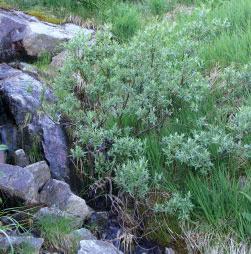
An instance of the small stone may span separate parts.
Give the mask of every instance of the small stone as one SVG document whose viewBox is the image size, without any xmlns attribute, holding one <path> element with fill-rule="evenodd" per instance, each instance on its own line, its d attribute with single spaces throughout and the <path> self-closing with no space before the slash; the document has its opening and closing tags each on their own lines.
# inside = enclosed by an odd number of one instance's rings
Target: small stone
<svg viewBox="0 0 251 254">
<path fill-rule="evenodd" d="M 16 150 L 14 154 L 15 161 L 15 165 L 22 167 L 27 167 L 25 166 L 29 165 L 29 161 L 23 149 L 18 149 L 20 150 Z"/>
<path fill-rule="evenodd" d="M 95 236 L 87 229 L 83 228 L 77 230 L 75 230 L 71 232 L 71 233 L 64 236 L 60 239 L 60 244 L 59 249 L 64 250 L 66 254 L 67 253 L 77 253 L 77 252 L 80 247 L 80 241 L 85 240 L 97 240 Z"/>
<path fill-rule="evenodd" d="M 122 254 L 122 252 L 118 250 L 115 246 L 110 243 L 104 241 L 98 240 L 84 240 L 80 241 L 80 248 L 78 252 L 78 254 Z"/>
<path fill-rule="evenodd" d="M 175 251 L 171 248 L 165 248 L 165 254 L 175 254 Z"/>
</svg>

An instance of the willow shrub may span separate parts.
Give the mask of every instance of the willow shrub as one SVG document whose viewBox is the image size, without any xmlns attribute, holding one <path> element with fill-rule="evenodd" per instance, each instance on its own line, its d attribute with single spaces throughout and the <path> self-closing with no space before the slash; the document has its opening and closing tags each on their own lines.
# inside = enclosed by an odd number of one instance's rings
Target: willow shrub
<svg viewBox="0 0 251 254">
<path fill-rule="evenodd" d="M 71 151 L 74 159 L 81 165 L 85 165 L 83 175 L 96 179 L 111 178 L 120 191 L 139 200 L 145 201 L 152 189 L 164 189 L 162 172 L 154 171 L 149 155 L 149 143 L 145 140 L 153 133 L 159 134 L 163 128 L 168 128 L 168 124 L 176 119 L 184 110 L 197 114 L 208 95 L 210 90 L 209 82 L 200 74 L 201 63 L 194 52 L 199 39 L 194 37 L 194 29 L 188 28 L 195 25 L 194 21 L 185 25 L 180 32 L 176 27 L 164 21 L 158 23 L 154 23 L 133 37 L 128 43 L 122 44 L 115 40 L 109 30 L 96 32 L 95 42 L 91 43 L 87 39 L 80 35 L 70 42 L 67 46 L 69 56 L 67 62 L 54 83 L 54 92 L 58 99 L 56 105 L 50 109 L 56 121 L 67 121 L 72 133 L 74 144 Z M 209 148 L 204 146 L 201 141 L 184 137 L 179 152 L 173 158 L 188 164 L 188 168 L 206 171 L 200 166 L 207 163 L 208 167 L 212 166 Z M 165 207 L 162 211 L 171 212 L 175 211 L 174 204 L 181 213 L 180 218 L 188 218 L 187 212 L 192 209 L 188 194 L 184 199 L 175 192 L 175 196 L 170 200 L 171 204 L 164 203 Z M 209 24 L 205 24 L 205 28 L 200 25 L 198 29 L 202 32 L 206 30 L 208 39 L 219 31 L 225 27 L 220 21 Z M 160 150 L 161 156 L 168 154 L 167 147 L 163 146 L 163 151 Z M 163 168 L 163 172 L 172 169 L 167 163 Z M 179 199 L 187 203 L 179 207 L 177 203 Z M 194 162 L 190 161 L 189 156 L 194 156 Z M 187 153 L 183 157 L 182 153 Z"/>
</svg>

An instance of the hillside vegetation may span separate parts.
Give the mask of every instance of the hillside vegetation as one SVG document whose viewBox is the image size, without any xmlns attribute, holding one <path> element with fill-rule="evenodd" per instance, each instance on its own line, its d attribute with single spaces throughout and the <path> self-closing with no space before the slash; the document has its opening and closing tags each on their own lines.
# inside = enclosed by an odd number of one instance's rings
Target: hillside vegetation
<svg viewBox="0 0 251 254">
<path fill-rule="evenodd" d="M 91 187 L 100 195 L 109 196 L 125 227 L 127 233 L 137 242 L 137 235 L 145 236 L 165 246 L 169 244 L 173 237 L 186 242 L 190 249 L 197 249 L 203 253 L 211 253 L 213 248 L 218 253 L 248 253 L 251 234 L 251 88 L 251 0 L 211 0 L 169 0 L 121 1 L 109 0 L 81 1 L 67 0 L 9 0 L 8 5 L 30 12 L 45 13 L 48 18 L 64 21 L 71 19 L 84 25 L 91 25 L 97 30 L 95 42 L 91 45 L 86 38 L 80 35 L 65 46 L 69 52 L 65 65 L 51 84 L 58 99 L 54 107 L 48 109 L 56 122 L 64 123 L 68 136 L 72 143 L 71 155 L 77 172 L 83 182 L 83 194 Z"/>
</svg>

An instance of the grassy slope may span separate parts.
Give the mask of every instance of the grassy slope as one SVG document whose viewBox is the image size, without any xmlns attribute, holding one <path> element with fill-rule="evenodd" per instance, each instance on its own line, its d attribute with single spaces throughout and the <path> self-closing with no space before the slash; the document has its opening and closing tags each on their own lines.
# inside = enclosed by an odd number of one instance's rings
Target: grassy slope
<svg viewBox="0 0 251 254">
<path fill-rule="evenodd" d="M 218 18 L 227 19 L 230 25 L 229 28 L 222 32 L 215 38 L 209 42 L 201 41 L 197 50 L 199 58 L 206 62 L 202 71 L 205 75 L 212 74 L 212 70 L 217 67 L 217 76 L 219 76 L 223 67 L 229 66 L 233 63 L 241 70 L 242 66 L 250 61 L 251 49 L 251 31 L 250 27 L 251 19 L 251 1 L 247 0 L 227 0 L 221 5 L 217 5 L 219 1 L 214 1 L 214 6 L 206 1 L 193 0 L 174 1 L 169 5 L 162 5 L 162 1 L 152 1 L 152 6 L 146 2 L 140 3 L 116 4 L 116 8 L 111 10 L 110 7 L 113 1 L 107 2 L 92 2 L 92 4 L 76 5 L 72 4 L 70 0 L 58 1 L 48 0 L 44 1 L 45 5 L 41 6 L 39 1 L 28 1 L 24 5 L 24 1 L 12 0 L 7 4 L 29 11 L 33 10 L 49 12 L 60 18 L 64 18 L 69 15 L 69 11 L 73 14 L 85 19 L 94 17 L 96 23 L 111 22 L 113 26 L 113 30 L 120 40 L 128 40 L 135 32 L 153 19 L 155 15 L 160 15 L 166 11 L 171 9 L 178 3 L 199 5 L 206 2 L 206 6 L 213 8 L 210 14 L 210 19 Z M 182 185 L 184 190 L 191 191 L 195 207 L 193 214 L 193 220 L 202 222 L 206 228 L 213 227 L 215 231 L 225 234 L 237 235 L 237 238 L 247 240 L 250 235 L 250 221 L 243 215 L 249 213 L 250 209 L 250 204 L 245 197 L 240 193 L 239 180 L 240 175 L 245 176 L 250 183 L 250 175 L 246 172 L 251 168 L 248 163 L 241 167 L 239 161 L 235 161 L 235 158 L 228 158 L 223 161 L 217 157 L 215 158 L 216 164 L 215 173 L 208 177 L 201 177 L 190 175 L 181 181 L 183 176 L 178 176 L 177 185 L 171 175 L 166 175 L 168 188 L 177 189 Z M 228 95 L 213 91 L 212 93 L 208 95 L 208 100 L 200 114 L 202 116 L 206 115 L 212 122 L 210 123 L 225 126 L 227 123 L 227 114 L 235 110 L 240 105 L 235 105 L 236 97 L 224 102 L 223 97 Z M 158 171 L 162 172 L 165 167 L 163 156 L 161 151 L 160 142 L 161 138 L 153 133 L 146 137 L 147 143 L 147 154 L 151 167 L 152 171 Z M 178 129 L 181 132 L 189 133 L 193 129 L 193 125 L 198 116 L 189 111 L 184 110 L 178 117 L 179 121 L 170 122 L 167 127 L 162 130 L 163 136 L 174 132 Z M 248 95 L 242 90 L 239 97 L 243 103 L 248 100 Z M 176 21 L 182 26 L 182 22 L 187 22 L 191 17 L 182 17 Z M 220 102 L 221 111 L 214 106 Z M 248 183 L 245 191 L 250 193 L 250 187 Z M 237 90 L 235 86 L 233 92 Z M 227 113 L 222 110 L 226 109 Z M 40 15 L 38 12 L 36 16 Z"/>
</svg>

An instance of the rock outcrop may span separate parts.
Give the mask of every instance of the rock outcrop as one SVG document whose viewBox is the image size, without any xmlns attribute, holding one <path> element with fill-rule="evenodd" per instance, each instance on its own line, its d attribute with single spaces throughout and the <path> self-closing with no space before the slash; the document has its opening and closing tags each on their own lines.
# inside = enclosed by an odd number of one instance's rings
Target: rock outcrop
<svg viewBox="0 0 251 254">
<path fill-rule="evenodd" d="M 28 74 L 13 68 L 6 64 L 0 64 L 0 95 L 4 108 L 11 114 L 16 126 L 20 127 L 20 129 L 25 129 L 25 137 L 22 137 L 22 141 L 18 142 L 30 147 L 34 136 L 41 136 L 41 144 L 43 151 L 44 158 L 46 159 L 49 164 L 53 178 L 61 180 L 69 181 L 69 168 L 68 151 L 66 137 L 63 130 L 60 125 L 52 121 L 52 119 L 46 114 L 41 111 L 42 100 L 45 100 L 49 103 L 53 101 L 53 94 L 43 83 Z M 9 146 L 13 146 L 13 144 L 6 144 Z M 13 132 L 13 136 L 18 134 Z"/>
<path fill-rule="evenodd" d="M 35 57 L 48 52 L 53 54 L 60 50 L 59 46 L 64 42 L 69 40 L 79 33 L 83 33 L 87 36 L 91 36 L 94 32 L 93 30 L 84 28 L 73 24 L 56 25 L 45 22 L 41 22 L 36 18 L 19 11 L 11 11 L 0 9 L 0 62 L 16 57 L 19 54 L 26 54 Z"/>
<path fill-rule="evenodd" d="M 93 213 L 84 200 L 73 193 L 68 183 L 70 174 L 69 169 L 68 149 L 66 137 L 63 128 L 50 117 L 43 109 L 43 102 L 49 104 L 54 102 L 55 98 L 52 92 L 40 79 L 41 73 L 33 66 L 27 63 L 15 62 L 0 64 L 0 143 L 8 144 L 9 152 L 13 157 L 9 162 L 17 165 L 0 164 L 0 190 L 6 194 L 22 200 L 29 205 L 39 205 L 44 206 L 32 217 L 31 223 L 40 221 L 45 216 L 49 217 L 56 221 L 67 219 L 67 226 L 70 230 L 57 240 L 54 246 L 47 246 L 48 239 L 36 238 L 43 234 L 41 229 L 35 227 L 33 233 L 35 237 L 23 233 L 18 230 L 9 229 L 10 236 L 1 235 L 0 240 L 0 253 L 8 253 L 13 250 L 17 253 L 47 253 L 43 247 L 66 253 L 91 254 L 122 254 L 109 242 L 98 240 L 89 230 L 82 228 L 84 223 Z M 69 40 L 79 33 L 83 33 L 90 38 L 95 31 L 70 24 L 55 25 L 40 21 L 36 18 L 21 12 L 4 10 L 0 8 L 0 62 L 7 61 L 23 56 L 33 58 L 40 56 L 44 53 L 49 53 L 54 57 L 50 66 L 54 70 L 59 69 L 67 57 L 67 51 L 62 51 L 61 44 Z M 35 146 L 39 154 L 26 153 L 32 150 Z M 102 223 L 108 219 L 104 216 L 95 216 L 102 218 Z M 8 219 L 0 221 L 9 225 Z M 29 161 L 40 161 L 30 165 Z M 45 244 L 42 246 L 45 239 Z"/>
</svg>

